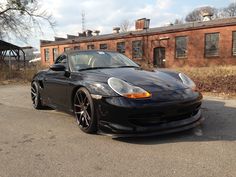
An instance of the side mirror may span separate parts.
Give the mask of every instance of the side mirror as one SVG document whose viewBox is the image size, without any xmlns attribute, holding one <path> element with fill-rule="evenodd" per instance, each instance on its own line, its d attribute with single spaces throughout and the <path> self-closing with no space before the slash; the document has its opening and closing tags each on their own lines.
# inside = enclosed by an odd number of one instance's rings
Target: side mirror
<svg viewBox="0 0 236 177">
<path fill-rule="evenodd" d="M 52 64 L 54 65 L 50 66 L 50 69 L 54 71 L 65 71 L 66 69 L 64 65 L 60 64 Z"/>
</svg>

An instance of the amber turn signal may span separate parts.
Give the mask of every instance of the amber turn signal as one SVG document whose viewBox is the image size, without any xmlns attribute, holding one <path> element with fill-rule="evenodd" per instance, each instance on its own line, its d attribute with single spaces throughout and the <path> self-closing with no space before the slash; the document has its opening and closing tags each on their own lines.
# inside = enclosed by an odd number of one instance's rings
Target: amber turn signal
<svg viewBox="0 0 236 177">
<path fill-rule="evenodd" d="M 123 94 L 124 97 L 135 99 L 148 98 L 152 97 L 151 96 L 151 94 L 147 92 L 143 92 L 139 93 L 131 93 Z"/>
</svg>

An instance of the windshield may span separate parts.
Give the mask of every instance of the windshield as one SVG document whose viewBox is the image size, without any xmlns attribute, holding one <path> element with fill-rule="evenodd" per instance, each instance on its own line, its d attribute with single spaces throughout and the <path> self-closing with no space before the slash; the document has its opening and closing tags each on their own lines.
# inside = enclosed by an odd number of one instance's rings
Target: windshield
<svg viewBox="0 0 236 177">
<path fill-rule="evenodd" d="M 84 52 L 72 53 L 69 58 L 69 62 L 71 70 L 72 71 L 76 71 L 93 69 L 110 68 L 130 67 L 139 67 L 137 64 L 125 56 L 119 53 L 112 52 L 108 52 L 90 51 L 88 52 Z"/>
</svg>

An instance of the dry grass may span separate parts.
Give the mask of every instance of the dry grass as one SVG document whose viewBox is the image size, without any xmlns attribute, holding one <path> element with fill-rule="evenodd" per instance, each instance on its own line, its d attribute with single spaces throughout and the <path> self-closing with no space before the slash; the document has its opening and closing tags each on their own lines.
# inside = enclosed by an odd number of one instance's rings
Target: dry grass
<svg viewBox="0 0 236 177">
<path fill-rule="evenodd" d="M 0 85 L 4 85 L 12 83 L 27 83 L 31 81 L 33 77 L 38 71 L 39 70 L 43 69 L 42 68 L 41 66 L 36 66 L 28 68 L 22 69 L 24 68 L 18 69 L 10 69 L 9 67 L 5 66 L 1 66 L 0 69 Z"/>
<path fill-rule="evenodd" d="M 221 93 L 226 94 L 236 94 L 236 66 L 215 66 L 211 67 L 193 68 L 188 67 L 180 68 L 175 69 L 177 70 L 187 74 L 188 75 L 195 81 L 200 91 L 205 92 Z"/>
<path fill-rule="evenodd" d="M 183 72 L 192 78 L 201 92 L 204 92 L 216 95 L 227 96 L 225 97 L 232 96 L 236 96 L 236 66 L 219 66 L 199 67 L 191 67 L 185 66 L 187 67 L 177 68 L 172 68 L 172 70 Z M 154 69 L 152 65 L 142 62 L 140 63 L 143 69 L 152 70 Z"/>
<path fill-rule="evenodd" d="M 191 77 L 195 82 L 197 86 L 201 92 L 209 92 L 215 94 L 232 95 L 236 95 L 236 66 L 213 66 L 209 67 L 201 67 L 197 68 L 189 67 L 177 68 L 173 69 L 184 73 Z M 25 69 L 17 70 L 10 70 L 6 67 L 2 67 L 0 70 L 0 85 L 2 84 L 17 83 L 27 83 L 31 81 L 34 74 L 38 72 L 38 70 L 45 69 L 45 68 L 38 66 L 39 67 L 34 67 Z M 154 69 L 152 65 L 143 63 L 139 63 L 143 66 L 142 67 L 148 70 L 152 70 Z"/>
</svg>

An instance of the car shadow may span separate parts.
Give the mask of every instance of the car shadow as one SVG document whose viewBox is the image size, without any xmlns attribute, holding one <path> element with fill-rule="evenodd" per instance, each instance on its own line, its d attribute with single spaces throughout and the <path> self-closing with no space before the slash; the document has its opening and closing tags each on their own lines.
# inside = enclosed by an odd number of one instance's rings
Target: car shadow
<svg viewBox="0 0 236 177">
<path fill-rule="evenodd" d="M 236 107 L 231 107 L 227 106 L 223 100 L 222 101 L 204 100 L 203 102 L 202 109 L 203 115 L 205 119 L 202 125 L 190 130 L 182 132 L 165 135 L 161 135 L 148 137 L 143 137 L 121 138 L 114 138 L 114 140 L 123 142 L 127 143 L 136 144 L 146 145 L 161 144 L 181 142 L 185 142 L 216 141 L 236 141 Z"/>
</svg>

